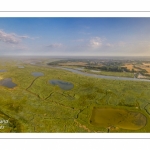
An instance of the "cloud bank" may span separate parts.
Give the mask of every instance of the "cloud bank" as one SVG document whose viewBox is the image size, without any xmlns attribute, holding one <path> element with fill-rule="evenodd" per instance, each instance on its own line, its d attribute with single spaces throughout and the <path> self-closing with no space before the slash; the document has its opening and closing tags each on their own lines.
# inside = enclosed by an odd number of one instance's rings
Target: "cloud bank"
<svg viewBox="0 0 150 150">
<path fill-rule="evenodd" d="M 24 36 L 26 35 L 20 36 L 14 33 L 7 33 L 2 30 L 0 30 L 0 41 L 4 42 L 5 43 L 15 44 L 19 44 L 22 40 L 23 39 L 32 39 L 28 36 Z"/>
</svg>

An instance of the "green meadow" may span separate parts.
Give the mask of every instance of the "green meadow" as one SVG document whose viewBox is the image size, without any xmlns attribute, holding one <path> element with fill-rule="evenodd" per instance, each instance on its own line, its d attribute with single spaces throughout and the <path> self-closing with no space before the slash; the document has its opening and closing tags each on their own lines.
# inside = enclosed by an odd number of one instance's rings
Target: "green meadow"
<svg viewBox="0 0 150 150">
<path fill-rule="evenodd" d="M 129 72 L 110 72 L 106 71 L 94 72 L 90 71 L 92 70 L 85 69 L 85 72 L 92 73 L 100 75 L 113 76 L 124 77 L 128 77 L 133 78 L 134 76 L 134 74 Z"/>
<path fill-rule="evenodd" d="M 8 71 L 4 72 L 0 72 L 0 81 L 7 78 L 11 78 L 12 80 L 17 86 L 13 88 L 10 88 L 0 85 L 0 132 L 7 133 L 11 132 L 16 133 L 88 133 L 86 132 L 95 133 L 104 133 L 108 132 L 121 133 L 138 133 L 142 132 L 146 133 L 150 132 L 150 82 L 113 80 L 112 80 L 89 77 L 77 74 L 64 70 L 55 68 L 26 64 L 22 64 L 23 68 L 18 68 L 15 61 L 11 62 L 6 62 L 5 65 L 0 64 L 0 70 L 4 69 Z M 74 85 L 72 89 L 68 90 L 63 90 L 57 85 L 50 84 L 49 81 L 54 79 L 71 83 Z M 40 72 L 45 75 L 36 77 L 31 74 L 33 72 Z"/>
</svg>

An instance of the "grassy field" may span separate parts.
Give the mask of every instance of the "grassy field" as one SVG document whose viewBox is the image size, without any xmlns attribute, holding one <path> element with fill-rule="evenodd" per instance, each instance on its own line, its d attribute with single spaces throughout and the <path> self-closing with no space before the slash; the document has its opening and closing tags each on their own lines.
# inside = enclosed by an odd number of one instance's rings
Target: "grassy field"
<svg viewBox="0 0 150 150">
<path fill-rule="evenodd" d="M 0 80 L 6 78 L 12 78 L 12 81 L 18 85 L 15 88 L 11 89 L 0 85 L 0 132 L 12 132 L 31 133 L 40 132 L 44 133 L 61 132 L 65 133 L 68 132 L 75 133 L 92 132 L 96 132 L 103 133 L 108 132 L 108 127 L 110 132 L 127 132 L 129 133 L 150 132 L 150 84 L 146 82 L 125 81 L 100 79 L 74 74 L 68 71 L 47 67 L 43 67 L 26 64 L 21 64 L 25 68 L 19 68 L 16 66 L 16 62 L 5 62 L 5 65 L 0 65 L 0 69 L 4 69 L 8 72 L 0 72 Z M 140 128 L 133 129 L 132 127 L 125 128 L 117 125 L 113 128 L 109 128 L 110 125 L 107 126 L 105 121 L 103 126 L 97 125 L 91 123 L 91 118 L 93 115 L 93 109 L 96 108 L 103 108 L 107 107 L 112 108 L 116 108 L 122 112 L 122 110 L 130 111 L 142 114 L 146 119 L 146 124 Z M 48 83 L 51 79 L 57 79 L 65 81 L 74 84 L 74 88 L 70 90 L 62 90 L 59 86 L 55 86 Z M 30 74 L 33 72 L 41 72 L 45 75 L 40 77 L 35 77 Z M 110 113 L 109 116 L 113 115 L 113 113 Z"/>
<path fill-rule="evenodd" d="M 85 72 L 92 73 L 100 75 L 112 76 L 123 77 L 128 77 L 133 78 L 134 76 L 134 74 L 129 72 L 115 72 L 103 71 L 97 72 L 93 72 L 90 70 L 86 69 Z"/>
</svg>

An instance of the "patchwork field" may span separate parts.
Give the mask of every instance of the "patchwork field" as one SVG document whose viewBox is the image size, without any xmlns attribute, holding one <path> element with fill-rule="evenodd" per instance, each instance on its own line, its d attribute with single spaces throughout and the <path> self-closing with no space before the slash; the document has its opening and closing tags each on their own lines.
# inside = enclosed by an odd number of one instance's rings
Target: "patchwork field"
<svg viewBox="0 0 150 150">
<path fill-rule="evenodd" d="M 134 67 L 134 65 L 132 64 L 126 64 L 122 67 L 125 67 L 129 70 L 131 71 Z"/>
</svg>

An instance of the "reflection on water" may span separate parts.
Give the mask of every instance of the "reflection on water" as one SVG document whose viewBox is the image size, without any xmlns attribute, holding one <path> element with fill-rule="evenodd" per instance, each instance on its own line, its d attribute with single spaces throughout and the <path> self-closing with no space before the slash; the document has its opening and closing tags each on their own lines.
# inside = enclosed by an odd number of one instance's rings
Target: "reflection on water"
<svg viewBox="0 0 150 150">
<path fill-rule="evenodd" d="M 31 74 L 36 77 L 43 76 L 45 75 L 41 72 L 35 72 L 31 73 Z"/>
<path fill-rule="evenodd" d="M 0 70 L 0 72 L 6 72 L 6 70 Z"/>
<path fill-rule="evenodd" d="M 88 73 L 73 69 L 69 68 L 63 68 L 65 67 L 60 68 L 62 67 L 58 67 L 56 68 L 62 69 L 75 73 L 87 76 L 99 78 L 110 79 L 118 80 L 122 80 L 137 81 L 146 81 L 150 82 L 150 80 L 146 79 L 142 79 L 134 78 L 124 77 L 110 76 L 101 75 L 93 74 Z"/>
<path fill-rule="evenodd" d="M 23 66 L 18 66 L 18 68 L 26 68 Z"/>
<path fill-rule="evenodd" d="M 13 83 L 11 78 L 5 78 L 7 79 L 0 80 L 0 85 L 4 86 L 8 88 L 13 88 L 18 85 L 14 83 Z"/>
<path fill-rule="evenodd" d="M 61 80 L 50 80 L 49 83 L 53 85 L 58 85 L 61 89 L 66 90 L 71 90 L 74 86 L 72 83 L 63 81 Z"/>
</svg>

